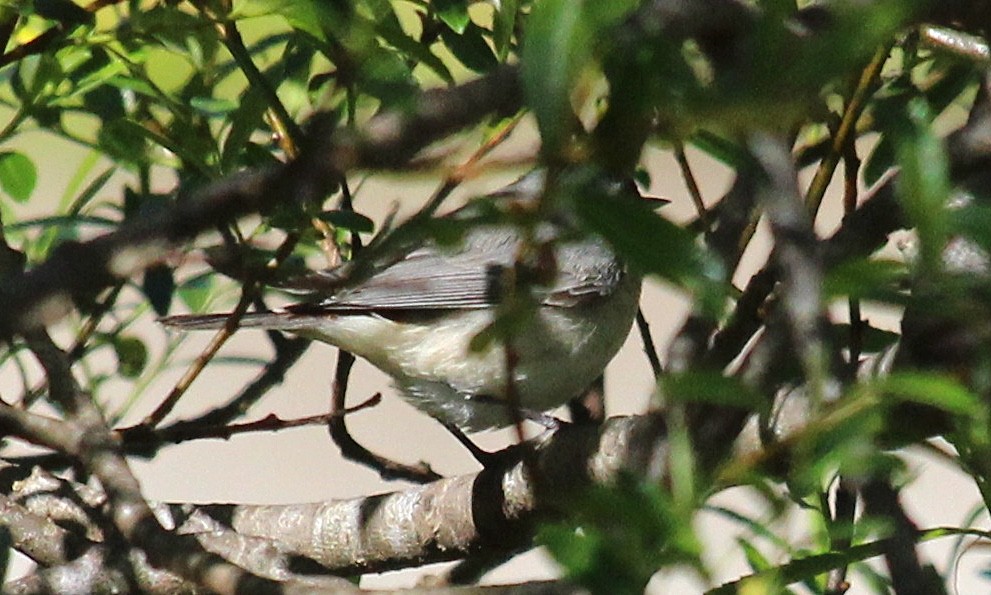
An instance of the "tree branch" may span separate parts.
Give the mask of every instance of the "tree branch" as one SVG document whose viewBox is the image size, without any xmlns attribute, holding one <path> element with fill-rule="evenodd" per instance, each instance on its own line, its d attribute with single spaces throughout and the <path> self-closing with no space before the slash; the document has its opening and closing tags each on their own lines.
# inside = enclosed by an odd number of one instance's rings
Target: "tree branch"
<svg viewBox="0 0 991 595">
<path fill-rule="evenodd" d="M 530 545 L 536 522 L 560 514 L 563 505 L 593 484 L 608 483 L 624 472 L 658 478 L 666 467 L 666 435 L 664 422 L 657 416 L 612 418 L 600 426 L 564 426 L 542 441 L 512 447 L 504 453 L 503 462 L 472 474 L 443 479 L 397 492 L 349 500 L 275 506 L 209 505 L 197 509 L 240 534 L 263 537 L 279 542 L 295 554 L 306 556 L 337 573 L 347 575 L 388 570 L 432 562 L 459 559 L 478 550 L 512 552 Z M 527 469 L 532 468 L 540 479 L 535 482 Z"/>
</svg>

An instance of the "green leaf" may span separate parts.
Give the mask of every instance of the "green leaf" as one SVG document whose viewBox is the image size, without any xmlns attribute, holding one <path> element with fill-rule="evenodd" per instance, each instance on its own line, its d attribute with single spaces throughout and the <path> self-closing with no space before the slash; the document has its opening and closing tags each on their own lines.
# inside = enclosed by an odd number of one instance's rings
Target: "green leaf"
<svg viewBox="0 0 991 595">
<path fill-rule="evenodd" d="M 861 352 L 866 353 L 877 353 L 895 344 L 900 339 L 900 334 L 895 332 L 877 328 L 865 323 L 860 330 L 861 335 Z M 834 345 L 846 345 L 850 343 L 852 328 L 848 323 L 831 324 L 831 340 Z"/>
<path fill-rule="evenodd" d="M 323 43 L 329 42 L 326 28 L 341 34 L 351 22 L 351 3 L 307 0 L 242 0 L 236 4 L 231 18 L 242 19 L 273 14 L 282 16 L 291 27 L 308 34 Z"/>
<path fill-rule="evenodd" d="M 147 145 L 142 127 L 137 124 L 126 119 L 118 119 L 105 122 L 99 132 L 97 138 L 100 149 L 112 157 L 131 163 L 142 160 L 146 153 Z"/>
<path fill-rule="evenodd" d="M 610 30 L 631 12 L 641 4 L 640 0 L 614 0 L 607 2 L 595 0 L 585 0 L 580 2 L 582 10 L 586 13 L 586 17 L 593 26 L 598 36 Z"/>
<path fill-rule="evenodd" d="M 63 61 L 62 65 L 69 80 L 73 82 L 73 89 L 68 93 L 60 93 L 56 102 L 61 105 L 70 105 L 78 96 L 95 93 L 97 97 L 108 92 L 118 95 L 113 89 L 106 86 L 107 81 L 114 76 L 126 74 L 127 70 L 125 63 L 116 56 L 112 57 L 101 49 L 96 48 L 86 53 L 83 60 L 78 65 L 72 66 Z"/>
<path fill-rule="evenodd" d="M 979 80 L 980 70 L 973 61 L 965 60 L 954 60 L 946 64 L 941 77 L 933 83 L 924 89 L 924 96 L 935 113 L 941 113 L 953 102 L 959 99 L 961 95 L 967 91 Z"/>
<path fill-rule="evenodd" d="M 429 47 L 408 36 L 403 29 L 391 20 L 387 19 L 376 23 L 374 27 L 376 32 L 385 42 L 399 50 L 417 62 L 428 68 L 449 84 L 454 82 L 453 76 L 442 60 L 436 55 L 431 52 Z"/>
<path fill-rule="evenodd" d="M 787 540 L 775 533 L 772 527 L 767 525 L 764 521 L 749 517 L 741 513 L 726 507 L 708 504 L 703 508 L 707 511 L 724 517 L 729 520 L 741 525 L 747 530 L 756 536 L 768 541 L 773 547 L 787 552 L 790 548 Z"/>
<path fill-rule="evenodd" d="M 370 233 L 374 231 L 374 222 L 369 218 L 359 213 L 348 210 L 332 210 L 321 212 L 318 216 L 318 218 L 336 227 L 345 228 L 355 232 Z"/>
<path fill-rule="evenodd" d="M 976 201 L 949 212 L 949 222 L 954 234 L 959 234 L 975 243 L 987 252 L 991 250 L 991 206 Z"/>
<path fill-rule="evenodd" d="M 262 91 L 254 86 L 249 86 L 242 95 L 237 109 L 230 116 L 231 127 L 223 144 L 221 159 L 222 169 L 228 171 L 237 169 L 239 165 L 244 165 L 241 160 L 244 149 L 253 134 L 263 122 L 263 116 L 268 106 Z"/>
<path fill-rule="evenodd" d="M 179 298 L 191 312 L 200 312 L 204 311 L 213 291 L 213 275 L 210 273 L 203 273 L 184 281 L 176 292 Z"/>
<path fill-rule="evenodd" d="M 509 54 L 516 21 L 517 13 L 519 9 L 518 0 L 501 0 L 497 5 L 497 9 L 494 18 L 492 40 L 496 51 L 497 57 L 500 62 L 505 60 Z"/>
<path fill-rule="evenodd" d="M 79 165 L 73 172 L 66 183 L 65 188 L 59 202 L 59 209 L 62 210 L 66 209 L 70 203 L 74 203 L 84 205 L 92 196 L 86 197 L 88 199 L 81 201 L 72 197 L 79 192 L 86 180 L 95 169 L 102 157 L 101 152 L 92 148 L 81 159 Z M 101 174 L 88 186 L 93 186 L 97 181 L 102 179 L 101 186 L 109 179 L 108 170 L 111 176 L 117 167 L 111 166 Z"/>
<path fill-rule="evenodd" d="M 543 153 L 555 156 L 562 151 L 574 129 L 576 119 L 571 109 L 570 98 L 575 81 L 592 60 L 600 36 L 606 35 L 617 22 L 639 3 L 633 0 L 598 1 L 546 0 L 535 4 L 527 22 L 527 31 L 522 50 L 522 78 L 528 104 L 533 109 L 541 135 Z"/>
<path fill-rule="evenodd" d="M 882 135 L 880 139 L 874 147 L 865 162 L 863 169 L 864 183 L 871 186 L 878 182 L 884 174 L 894 167 L 896 158 L 894 144 L 887 135 Z"/>
<path fill-rule="evenodd" d="M 18 202 L 22 203 L 28 200 L 33 192 L 37 181 L 37 171 L 33 162 L 24 154 L 17 152 L 0 152 L 0 188 Z"/>
<path fill-rule="evenodd" d="M 135 378 L 140 375 L 147 363 L 148 357 L 148 352 L 144 343 L 138 338 L 120 335 L 118 335 L 112 338 L 112 344 L 117 357 L 119 365 L 118 370 L 121 376 L 128 378 Z"/>
<path fill-rule="evenodd" d="M 441 20 L 453 31 L 459 35 L 463 34 L 471 21 L 468 12 L 468 5 L 466 0 L 433 0 L 431 5 Z"/>
<path fill-rule="evenodd" d="M 465 66 L 474 71 L 483 73 L 491 70 L 498 65 L 498 60 L 483 36 L 484 29 L 473 23 L 468 23 L 463 34 L 458 34 L 448 29 L 441 29 L 441 37 L 451 51 Z"/>
<path fill-rule="evenodd" d="M 109 167 L 93 178 L 72 200 L 69 208 L 72 213 L 79 213 L 104 187 L 110 179 L 117 171 L 117 167 Z"/>
<path fill-rule="evenodd" d="M 906 401 L 931 406 L 956 415 L 967 416 L 975 415 L 982 405 L 981 400 L 957 380 L 949 376 L 919 372 L 899 372 L 874 381 L 868 385 L 871 389 Z"/>
<path fill-rule="evenodd" d="M 748 67 L 730 69 L 727 76 L 717 72 L 716 88 L 721 92 L 714 99 L 725 104 L 729 102 L 745 109 L 748 121 L 745 126 L 754 126 L 753 120 L 760 120 L 764 126 L 786 127 L 807 116 L 810 104 L 821 92 L 824 82 L 839 79 L 859 70 L 880 47 L 885 47 L 912 18 L 912 12 L 920 7 L 922 3 L 900 0 L 880 0 L 867 6 L 857 2 L 840 2 L 832 8 L 828 27 L 816 27 L 816 34 L 803 38 L 803 43 L 797 43 L 794 28 L 795 2 L 762 2 L 760 11 L 754 11 L 753 39 L 740 49 L 736 61 Z M 733 119 L 740 115 L 728 114 Z"/>
<path fill-rule="evenodd" d="M 206 62 L 214 53 L 220 44 L 216 30 L 210 20 L 162 2 L 150 8 L 131 12 L 128 17 L 127 24 L 137 38 L 145 41 L 141 51 L 147 51 L 149 42 L 153 41 L 175 55 L 185 57 L 196 69 L 211 68 Z"/>
<path fill-rule="evenodd" d="M 363 89 L 365 93 L 382 101 L 384 106 L 402 105 L 415 91 L 416 87 L 410 67 L 401 56 L 394 53 L 378 52 L 368 57 L 360 72 Z"/>
<path fill-rule="evenodd" d="M 737 169 L 745 167 L 752 163 L 752 158 L 746 150 L 737 143 L 733 142 L 707 130 L 698 130 L 690 137 L 693 145 L 707 154 L 726 165 Z"/>
<path fill-rule="evenodd" d="M 45 54 L 28 56 L 21 60 L 17 61 L 15 73 L 11 81 L 11 86 L 16 97 L 26 104 L 35 107 L 39 103 L 41 94 L 45 91 L 56 81 L 62 80 L 64 75 L 56 58 L 50 52 Z"/>
<path fill-rule="evenodd" d="M 844 262 L 829 271 L 824 282 L 824 295 L 830 298 L 846 296 L 857 299 L 879 299 L 887 302 L 902 303 L 907 299 L 900 286 L 909 280 L 909 268 L 902 262 L 874 259 L 857 259 Z"/>
<path fill-rule="evenodd" d="M 640 594 L 657 569 L 670 564 L 686 564 L 698 567 L 700 550 L 692 525 L 692 515 L 680 510 L 668 493 L 657 484 L 622 475 L 613 485 L 592 487 L 567 502 L 567 522 L 541 527 L 537 540 L 544 544 L 564 567 L 568 579 L 587 587 L 592 593 Z"/>
<path fill-rule="evenodd" d="M 72 228 L 84 225 L 97 227 L 114 228 L 118 226 L 120 222 L 115 220 L 104 217 L 81 215 L 73 215 L 69 216 L 57 216 L 45 217 L 34 219 L 28 219 L 4 224 L 4 231 L 18 231 L 35 227 L 44 229 L 55 228 Z"/>
<path fill-rule="evenodd" d="M 574 207 L 582 222 L 587 228 L 605 237 L 624 258 L 643 272 L 652 273 L 680 285 L 703 273 L 700 257 L 693 239 L 687 231 L 654 213 L 645 202 L 616 200 L 609 196 L 587 192 L 574 195 Z"/>
<path fill-rule="evenodd" d="M 164 316 L 168 314 L 175 289 L 175 285 L 172 269 L 164 265 L 156 265 L 145 270 L 142 287 L 143 292 L 147 297 L 155 312 L 160 316 Z"/>
<path fill-rule="evenodd" d="M 124 95 L 112 86 L 102 83 L 83 94 L 82 100 L 83 108 L 104 121 L 117 118 L 123 118 L 126 114 L 124 99 Z"/>
<path fill-rule="evenodd" d="M 737 538 L 736 542 L 740 546 L 751 569 L 758 572 L 769 569 L 773 566 L 768 559 L 759 551 L 755 545 L 742 538 Z"/>
<path fill-rule="evenodd" d="M 542 150 L 545 154 L 556 155 L 562 151 L 573 129 L 574 115 L 570 107 L 570 96 L 575 80 L 591 58 L 593 35 L 581 8 L 585 3 L 577 3 L 573 0 L 546 0 L 535 4 L 527 22 L 527 31 L 522 50 L 522 78 L 528 102 L 536 117 L 542 140 Z"/>
<path fill-rule="evenodd" d="M 105 81 L 106 84 L 119 89 L 124 92 L 139 94 L 144 96 L 157 103 L 161 98 L 157 90 L 147 81 L 141 78 L 125 75 L 116 75 L 109 78 Z"/>
<path fill-rule="evenodd" d="M 948 157 L 941 141 L 931 126 L 932 115 L 925 101 L 920 98 L 913 98 L 906 106 L 906 127 L 901 129 L 896 143 L 898 159 L 901 169 L 898 187 L 899 195 L 908 217 L 915 226 L 919 239 L 920 266 L 925 270 L 932 272 L 942 269 L 941 256 L 947 240 L 949 224 L 946 206 L 950 190 Z"/>
<path fill-rule="evenodd" d="M 227 99 L 208 97 L 192 97 L 189 101 L 191 107 L 197 111 L 211 117 L 216 117 L 225 116 L 236 111 L 239 106 L 238 102 L 231 99 Z"/>
<path fill-rule="evenodd" d="M 743 384 L 739 379 L 726 376 L 718 372 L 688 371 L 682 373 L 665 375 L 660 381 L 664 396 L 678 402 L 705 403 L 734 407 L 751 410 L 761 410 L 767 406 L 766 399 Z"/>
<path fill-rule="evenodd" d="M 557 562 L 567 569 L 581 571 L 590 567 L 594 564 L 599 551 L 603 547 L 602 540 L 596 532 L 559 525 L 549 525 L 541 528 L 538 539 L 541 543 L 546 546 Z"/>
<path fill-rule="evenodd" d="M 213 172 L 207 161 L 210 156 L 207 154 L 212 147 L 207 146 L 208 139 L 199 133 L 199 129 L 183 128 L 184 121 L 178 119 L 174 122 L 175 130 L 159 132 L 148 128 L 128 118 L 124 118 L 105 123 L 99 134 L 100 147 L 121 161 L 134 163 L 139 162 L 146 156 L 147 141 L 161 146 L 184 160 L 188 165 L 197 167 L 204 176 L 211 177 Z"/>
</svg>

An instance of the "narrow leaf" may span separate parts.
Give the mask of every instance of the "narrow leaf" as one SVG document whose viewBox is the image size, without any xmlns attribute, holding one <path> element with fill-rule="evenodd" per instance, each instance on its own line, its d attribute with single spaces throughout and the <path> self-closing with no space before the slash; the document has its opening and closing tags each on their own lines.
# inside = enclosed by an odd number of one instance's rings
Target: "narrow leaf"
<svg viewBox="0 0 991 595">
<path fill-rule="evenodd" d="M 438 16 L 451 30 L 460 35 L 464 33 L 470 22 L 466 0 L 433 0 L 432 5 Z"/>
<path fill-rule="evenodd" d="M 932 406 L 950 413 L 965 416 L 972 415 L 982 406 L 979 398 L 955 379 L 931 373 L 909 372 L 900 372 L 876 381 L 873 385 L 876 389 L 906 401 Z"/>
</svg>

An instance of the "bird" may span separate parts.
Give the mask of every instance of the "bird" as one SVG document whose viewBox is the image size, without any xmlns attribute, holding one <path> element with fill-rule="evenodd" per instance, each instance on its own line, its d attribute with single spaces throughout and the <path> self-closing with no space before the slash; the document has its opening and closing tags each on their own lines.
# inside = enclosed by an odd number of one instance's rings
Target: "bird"
<svg viewBox="0 0 991 595">
<path fill-rule="evenodd" d="M 578 230 L 568 213 L 546 217 L 529 232 L 502 220 L 469 226 L 461 241 L 449 246 L 429 238 L 386 259 L 384 264 L 352 285 L 335 282 L 342 276 L 337 268 L 318 272 L 299 285 L 314 287 L 299 302 L 281 308 L 245 314 L 238 324 L 243 328 L 274 329 L 329 344 L 359 356 L 390 376 L 399 393 L 417 408 L 448 426 L 469 433 L 511 425 L 515 417 L 507 404 L 510 394 L 524 412 L 546 412 L 562 405 L 588 388 L 602 373 L 627 338 L 638 308 L 642 277 L 625 265 L 604 238 Z M 542 283 L 522 284 L 535 310 L 508 338 L 509 346 L 498 340 L 473 344 L 477 336 L 492 328 L 515 290 L 522 255 L 534 244 L 546 247 L 535 260 L 544 262 L 535 268 L 551 269 Z M 444 217 L 450 221 L 465 220 L 482 205 L 534 205 L 543 194 L 547 176 L 544 170 L 535 170 L 502 189 L 478 198 Z M 225 325 L 229 313 L 173 315 L 160 320 L 165 326 L 180 330 L 218 329 Z M 636 190 L 631 183 L 609 183 L 609 194 L 627 197 Z"/>
</svg>

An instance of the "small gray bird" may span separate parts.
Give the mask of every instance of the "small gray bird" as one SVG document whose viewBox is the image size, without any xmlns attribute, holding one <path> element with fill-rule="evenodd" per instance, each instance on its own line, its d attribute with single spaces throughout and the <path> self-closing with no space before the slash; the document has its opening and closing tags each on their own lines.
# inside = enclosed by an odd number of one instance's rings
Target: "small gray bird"
<svg viewBox="0 0 991 595">
<path fill-rule="evenodd" d="M 494 341 L 479 351 L 471 350 L 472 339 L 495 322 L 497 307 L 510 289 L 503 287 L 508 271 L 514 271 L 524 247 L 524 237 L 518 228 L 505 224 L 490 224 L 469 228 L 461 243 L 447 248 L 430 241 L 404 252 L 354 286 L 344 286 L 332 292 L 313 291 L 304 302 L 276 310 L 246 314 L 239 323 L 242 327 L 276 329 L 337 346 L 364 358 L 392 377 L 407 401 L 442 422 L 473 432 L 511 423 L 505 402 L 507 391 L 507 359 L 504 345 Z M 590 386 L 619 349 L 629 333 L 638 305 L 642 278 L 626 269 L 602 238 L 578 235 L 565 219 L 539 224 L 535 231 L 537 243 L 551 242 L 553 279 L 529 288 L 538 310 L 512 338 L 513 368 L 512 385 L 522 408 L 538 413 L 560 406 Z M 543 193 L 544 174 L 535 171 L 498 192 L 476 200 L 533 202 Z M 228 314 L 171 316 L 161 320 L 166 326 L 189 330 L 222 328 Z M 610 190 L 616 194 L 632 192 L 615 184 Z"/>
</svg>

